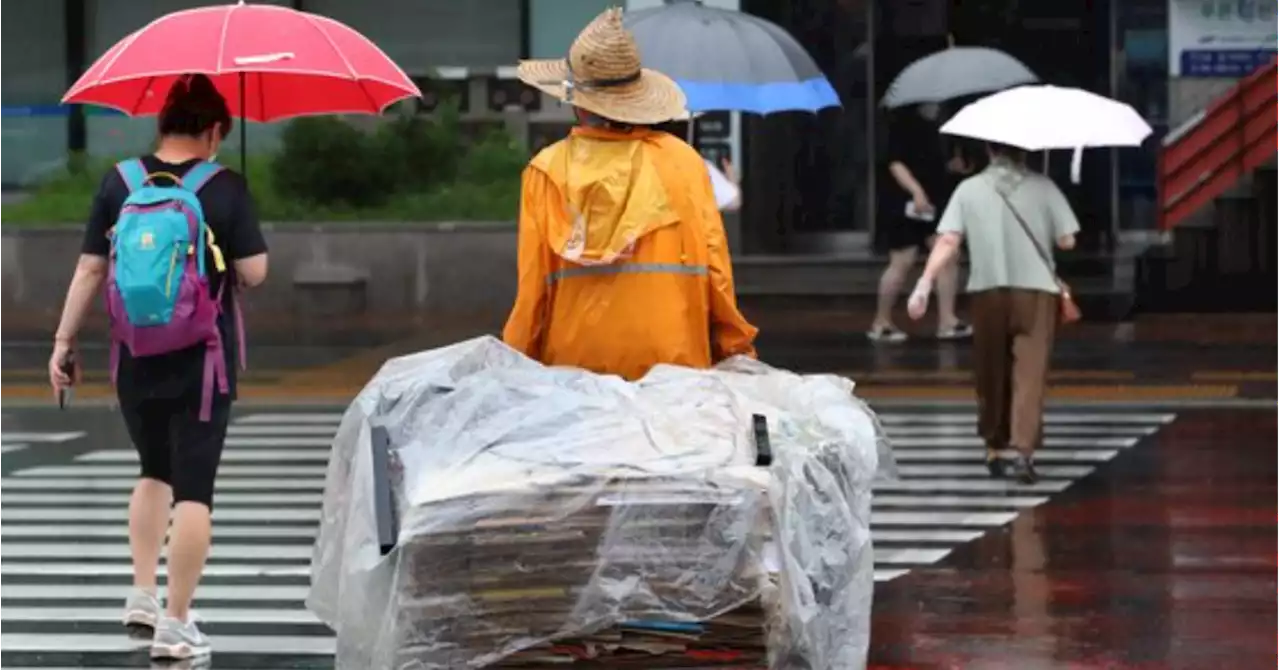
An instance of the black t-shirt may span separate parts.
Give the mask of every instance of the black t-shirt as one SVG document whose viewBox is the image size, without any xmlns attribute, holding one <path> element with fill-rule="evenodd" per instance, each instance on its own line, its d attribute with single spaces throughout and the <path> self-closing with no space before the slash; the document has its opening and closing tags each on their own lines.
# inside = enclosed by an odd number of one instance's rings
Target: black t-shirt
<svg viewBox="0 0 1280 670">
<path fill-rule="evenodd" d="M 899 161 L 906 166 L 924 190 L 931 203 L 939 210 L 945 207 L 950 191 L 945 164 L 949 157 L 944 154 L 944 144 L 936 125 L 921 118 L 913 111 L 906 111 L 898 118 L 893 120 L 890 127 L 888 149 L 888 164 Z M 897 184 L 891 175 L 886 177 L 889 181 L 893 195 L 900 196 L 888 204 L 896 213 L 901 214 L 910 195 Z"/>
<path fill-rule="evenodd" d="M 221 275 L 214 270 L 212 254 L 206 259 L 212 293 L 216 294 L 222 282 L 230 282 L 223 294 L 222 313 L 217 323 L 223 339 L 231 398 L 235 397 L 239 346 L 234 319 L 234 261 L 267 252 L 252 197 L 243 176 L 224 168 L 206 183 L 198 194 L 207 224 L 212 230 L 226 262 L 227 272 Z M 121 397 L 133 399 L 194 397 L 201 393 L 205 348 L 200 346 L 168 354 L 134 359 L 126 347 L 121 346 L 118 386 Z M 82 247 L 82 253 L 106 257 L 110 254 L 109 234 L 130 191 L 119 173 L 113 168 L 104 177 L 94 200 Z M 147 173 L 168 172 L 180 177 L 200 161 L 196 159 L 177 164 L 166 163 L 152 156 L 142 157 Z M 164 177 L 157 177 L 157 182 L 164 184 Z"/>
</svg>

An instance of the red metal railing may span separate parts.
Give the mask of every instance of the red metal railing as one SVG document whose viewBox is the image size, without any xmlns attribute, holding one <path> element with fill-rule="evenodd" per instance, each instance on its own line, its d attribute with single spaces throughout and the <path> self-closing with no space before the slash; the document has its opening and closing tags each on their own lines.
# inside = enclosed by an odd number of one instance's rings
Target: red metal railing
<svg viewBox="0 0 1280 670">
<path fill-rule="evenodd" d="M 1270 64 L 1245 77 L 1203 111 L 1166 136 L 1157 167 L 1158 201 L 1158 225 L 1161 230 L 1169 230 L 1226 191 L 1243 176 L 1277 154 L 1277 64 L 1274 59 Z"/>
</svg>

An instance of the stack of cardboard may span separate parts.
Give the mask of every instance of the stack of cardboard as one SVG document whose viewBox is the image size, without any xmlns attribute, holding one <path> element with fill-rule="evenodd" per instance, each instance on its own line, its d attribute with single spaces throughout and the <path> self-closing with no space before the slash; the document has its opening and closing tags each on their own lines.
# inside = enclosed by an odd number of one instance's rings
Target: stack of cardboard
<svg viewBox="0 0 1280 670">
<path fill-rule="evenodd" d="M 759 667 L 765 655 L 765 611 L 754 598 L 761 580 L 759 557 L 768 537 L 768 510 L 763 491 L 709 489 L 703 482 L 615 480 L 588 487 L 571 487 L 448 500 L 414 511 L 426 518 L 467 519 L 451 527 L 471 530 L 418 534 L 397 549 L 411 582 L 395 589 L 393 610 L 401 612 L 399 648 L 419 659 L 427 647 L 435 667 L 464 667 L 470 659 L 502 649 L 543 641 L 500 660 L 500 667 L 554 666 L 629 668 Z M 675 620 L 663 604 L 697 602 L 700 596 L 716 598 L 706 604 L 709 621 Z M 707 564 L 737 561 L 728 584 L 698 585 Z M 621 619 L 627 623 L 583 634 L 580 623 Z M 714 616 L 733 600 L 746 604 Z M 622 592 L 635 583 L 637 598 Z"/>
</svg>

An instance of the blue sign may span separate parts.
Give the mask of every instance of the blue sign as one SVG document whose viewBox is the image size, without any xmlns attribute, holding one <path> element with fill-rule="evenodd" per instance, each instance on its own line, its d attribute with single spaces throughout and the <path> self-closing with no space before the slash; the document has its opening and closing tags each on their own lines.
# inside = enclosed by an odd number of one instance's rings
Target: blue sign
<svg viewBox="0 0 1280 670">
<path fill-rule="evenodd" d="M 1210 50 L 1188 49 L 1181 52 L 1180 74 L 1184 77 L 1206 77 L 1237 78 L 1242 77 L 1271 62 L 1277 55 L 1277 49 L 1224 49 Z"/>
<path fill-rule="evenodd" d="M 8 119 L 13 118 L 33 118 L 64 117 L 69 115 L 73 106 L 57 104 L 47 104 L 45 105 L 21 105 L 0 107 L 0 117 Z M 125 116 L 121 112 L 108 108 L 85 106 L 84 110 L 85 116 Z"/>
</svg>

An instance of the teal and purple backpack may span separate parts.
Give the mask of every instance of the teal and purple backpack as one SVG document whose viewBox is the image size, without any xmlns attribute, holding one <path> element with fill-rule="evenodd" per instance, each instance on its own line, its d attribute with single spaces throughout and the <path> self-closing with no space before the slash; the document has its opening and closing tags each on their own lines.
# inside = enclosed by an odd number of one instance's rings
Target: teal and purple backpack
<svg viewBox="0 0 1280 670">
<path fill-rule="evenodd" d="M 223 294 L 230 280 L 222 253 L 211 228 L 206 224 L 198 193 L 223 167 L 206 160 L 191 167 L 182 179 L 170 173 L 149 173 L 140 159 L 120 162 L 116 168 L 130 192 L 109 235 L 111 242 L 106 297 L 112 343 L 110 363 L 113 384 L 117 379 L 120 346 L 127 346 L 132 356 L 142 358 L 170 353 L 200 345 L 206 346 L 199 419 L 209 421 L 215 384 L 219 393 L 229 393 L 224 348 L 218 324 Z M 216 271 L 223 274 L 217 295 L 211 295 L 206 256 L 211 254 Z M 240 364 L 244 368 L 244 331 L 238 303 L 232 297 L 239 340 Z M 170 181 L 172 185 L 157 185 L 155 180 Z"/>
</svg>

